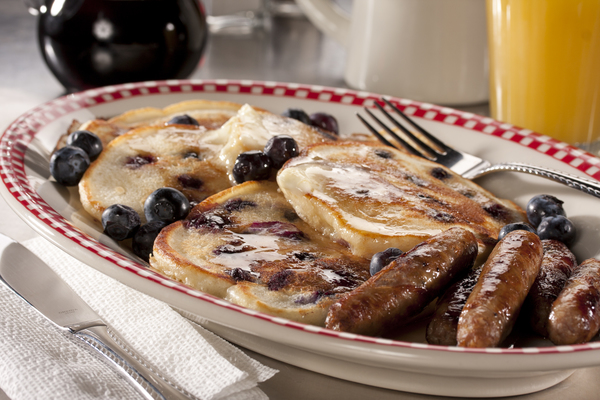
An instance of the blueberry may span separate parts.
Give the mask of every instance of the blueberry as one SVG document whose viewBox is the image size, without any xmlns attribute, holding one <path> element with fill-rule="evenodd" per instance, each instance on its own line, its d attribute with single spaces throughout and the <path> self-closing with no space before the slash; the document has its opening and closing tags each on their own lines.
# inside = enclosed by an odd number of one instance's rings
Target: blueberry
<svg viewBox="0 0 600 400">
<path fill-rule="evenodd" d="M 190 204 L 187 198 L 179 191 L 177 189 L 165 187 L 157 189 L 149 196 L 147 198 L 144 204 L 144 213 L 147 221 L 162 221 L 167 223 L 171 223 L 186 217 L 190 210 Z"/>
<path fill-rule="evenodd" d="M 576 231 L 575 227 L 571 221 L 563 215 L 553 215 L 542 219 L 537 229 L 537 232 L 541 240 L 550 239 L 554 239 L 562 242 L 567 245 L 568 245 L 574 241 L 576 235 Z"/>
<path fill-rule="evenodd" d="M 291 137 L 287 135 L 279 135 L 273 137 L 268 140 L 264 148 L 264 152 L 271 160 L 273 168 L 278 169 L 289 159 L 297 156 L 299 153 L 297 142 Z"/>
<path fill-rule="evenodd" d="M 295 119 L 308 125 L 312 125 L 311 120 L 309 116 L 304 110 L 295 108 L 289 108 L 282 113 L 283 116 Z"/>
<path fill-rule="evenodd" d="M 321 112 L 317 112 L 319 113 L 314 113 L 310 115 L 311 125 L 328 131 L 338 135 L 339 131 L 337 119 L 330 114 Z"/>
<path fill-rule="evenodd" d="M 73 186 L 77 185 L 90 164 L 90 159 L 87 153 L 79 147 L 70 146 L 66 146 L 59 149 L 52 154 L 50 161 L 50 173 L 56 180 L 59 183 L 66 186 Z"/>
<path fill-rule="evenodd" d="M 134 253 L 148 263 L 150 254 L 152 254 L 153 246 L 155 239 L 163 228 L 168 225 L 166 222 L 160 221 L 151 221 L 146 224 L 141 226 L 134 235 L 132 241 L 132 249 Z"/>
<path fill-rule="evenodd" d="M 167 123 L 167 125 L 177 124 L 182 125 L 188 125 L 199 126 L 199 124 L 197 120 L 190 116 L 186 114 L 181 114 L 183 115 L 178 115 L 170 119 Z"/>
<path fill-rule="evenodd" d="M 270 157 L 261 151 L 254 150 L 246 152 L 240 154 L 237 158 L 232 171 L 234 179 L 238 184 L 244 182 L 254 180 L 267 180 L 270 176 L 272 164 Z"/>
<path fill-rule="evenodd" d="M 103 150 L 102 142 L 99 137 L 95 134 L 89 131 L 85 130 L 79 130 L 70 134 L 67 139 L 67 144 L 73 146 L 78 147 L 85 151 L 88 155 L 91 161 L 95 160 Z"/>
<path fill-rule="evenodd" d="M 240 198 L 235 198 L 230 200 L 229 200 L 224 204 L 223 209 L 230 213 L 233 212 L 238 212 L 245 209 L 250 208 L 255 208 L 259 205 L 253 201 L 249 200 L 244 200 Z"/>
<path fill-rule="evenodd" d="M 444 180 L 449 178 L 452 176 L 449 172 L 444 169 L 440 167 L 436 167 L 431 170 L 431 175 L 435 178 L 440 180 Z"/>
<path fill-rule="evenodd" d="M 104 231 L 105 234 L 115 240 L 121 241 L 132 237 L 139 228 L 141 224 L 140 218 L 137 212 L 130 207 L 119 204 L 114 204 L 105 209 L 101 216 L 101 220 Z"/>
<path fill-rule="evenodd" d="M 555 197 L 547 194 L 542 194 L 536 196 L 529 200 L 526 209 L 527 216 L 530 222 L 534 227 L 538 226 L 544 217 L 558 215 L 567 216 L 562 206 L 563 202 Z"/>
<path fill-rule="evenodd" d="M 130 156 L 125 159 L 125 167 L 129 169 L 137 169 L 143 167 L 144 165 L 151 164 L 157 161 L 156 158 L 151 155 L 138 155 L 134 156 Z"/>
<path fill-rule="evenodd" d="M 525 230 L 533 233 L 537 233 L 535 229 L 530 224 L 521 222 L 516 222 L 518 223 L 513 223 L 506 225 L 501 229 L 499 233 L 498 240 L 500 240 L 509 233 L 516 230 Z"/>
<path fill-rule="evenodd" d="M 376 155 L 384 159 L 389 159 L 393 158 L 393 154 L 388 151 L 381 149 L 378 149 L 374 150 L 375 155 Z"/>
<path fill-rule="evenodd" d="M 404 253 L 398 248 L 391 247 L 381 252 L 377 253 L 371 258 L 370 265 L 370 272 L 371 276 L 375 275 L 390 263 Z"/>
<path fill-rule="evenodd" d="M 178 182 L 181 184 L 184 189 L 187 189 L 198 190 L 204 185 L 203 181 L 197 178 L 187 174 L 184 174 L 177 177 Z"/>
</svg>

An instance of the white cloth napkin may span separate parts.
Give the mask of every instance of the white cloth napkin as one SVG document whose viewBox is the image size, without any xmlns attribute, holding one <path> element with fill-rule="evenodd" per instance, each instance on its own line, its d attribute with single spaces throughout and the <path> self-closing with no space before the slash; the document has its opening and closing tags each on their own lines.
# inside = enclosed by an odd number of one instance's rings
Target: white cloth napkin
<svg viewBox="0 0 600 400">
<path fill-rule="evenodd" d="M 114 329 L 138 352 L 165 375 L 198 399 L 206 400 L 229 399 L 251 400 L 268 398 L 258 387 L 257 383 L 267 380 L 277 372 L 246 356 L 243 352 L 222 339 L 187 320 L 164 303 L 130 288 L 76 260 L 42 238 L 35 238 L 23 244 L 48 264 Z M 0 283 L 0 386 L 11 400 L 31 399 L 132 399 L 141 397 L 123 379 L 75 338 L 56 327 L 4 285 Z"/>
</svg>

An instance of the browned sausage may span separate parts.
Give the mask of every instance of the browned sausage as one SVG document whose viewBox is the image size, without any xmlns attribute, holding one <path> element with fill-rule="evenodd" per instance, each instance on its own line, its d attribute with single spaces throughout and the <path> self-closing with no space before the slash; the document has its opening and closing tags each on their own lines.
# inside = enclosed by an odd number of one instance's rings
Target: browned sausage
<svg viewBox="0 0 600 400">
<path fill-rule="evenodd" d="M 342 331 L 375 336 L 391 332 L 419 313 L 428 304 L 444 290 L 461 271 L 471 268 L 477 255 L 478 246 L 474 234 L 461 228 L 452 228 L 418 245 L 395 260 L 360 286 L 347 294 L 331 306 L 326 321 L 326 328 Z"/>
<path fill-rule="evenodd" d="M 457 343 L 457 327 L 460 314 L 469 296 L 476 284 L 483 266 L 479 267 L 471 270 L 461 279 L 448 288 L 436 306 L 434 313 L 427 327 L 426 334 L 427 343 L 440 345 L 455 346 Z"/>
<path fill-rule="evenodd" d="M 494 248 L 483 268 L 479 279 L 468 299 L 459 318 L 457 334 L 457 345 L 464 347 L 497 347 L 511 330 L 521 307 L 540 269 L 543 253 L 541 241 L 537 235 L 528 231 L 518 230 L 506 235 Z"/>
<path fill-rule="evenodd" d="M 582 263 L 578 269 L 571 277 L 563 290 L 553 304 L 547 326 L 550 340 L 557 345 L 564 345 L 582 343 L 589 341 L 600 331 L 600 261 L 593 259 L 588 259 Z"/>
<path fill-rule="evenodd" d="M 577 267 L 576 259 L 566 245 L 561 242 L 554 240 L 543 240 L 542 242 L 544 253 L 541 266 L 540 271 L 523 305 L 522 313 L 533 330 L 540 335 L 548 337 L 547 324 L 552 305 Z"/>
</svg>

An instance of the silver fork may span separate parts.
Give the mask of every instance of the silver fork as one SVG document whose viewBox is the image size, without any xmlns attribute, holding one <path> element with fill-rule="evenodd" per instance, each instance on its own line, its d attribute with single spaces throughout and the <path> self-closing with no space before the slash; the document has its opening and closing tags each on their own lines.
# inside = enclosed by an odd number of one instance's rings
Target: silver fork
<svg viewBox="0 0 600 400">
<path fill-rule="evenodd" d="M 562 184 L 600 198 L 600 182 L 587 179 L 547 168 L 516 162 L 492 164 L 488 161 L 473 155 L 456 150 L 450 147 L 425 130 L 417 124 L 395 105 L 388 100 L 384 98 L 382 100 L 397 114 L 415 129 L 434 146 L 429 145 L 411 132 L 403 123 L 386 111 L 382 105 L 375 101 L 376 106 L 387 119 L 411 141 L 414 145 L 404 139 L 366 107 L 365 111 L 398 145 L 394 145 L 359 114 L 356 114 L 360 120 L 383 144 L 393 147 L 401 147 L 414 155 L 426 158 L 445 166 L 464 177 L 468 179 L 474 179 L 493 172 L 504 171 L 520 172 L 539 176 Z"/>
</svg>

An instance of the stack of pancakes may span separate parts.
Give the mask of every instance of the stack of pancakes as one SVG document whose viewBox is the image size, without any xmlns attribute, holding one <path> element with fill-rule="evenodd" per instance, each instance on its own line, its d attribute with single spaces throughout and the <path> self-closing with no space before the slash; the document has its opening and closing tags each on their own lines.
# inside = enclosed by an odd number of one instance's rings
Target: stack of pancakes
<svg viewBox="0 0 600 400">
<path fill-rule="evenodd" d="M 512 202 L 499 199 L 484 189 L 440 165 L 369 140 L 357 141 L 342 137 L 337 140 L 301 122 L 246 105 L 196 100 L 176 104 L 164 109 L 145 108 L 131 111 L 106 121 L 97 120 L 73 127 L 98 133 L 106 144 L 104 151 L 88 170 L 79 184 L 81 201 L 86 211 L 99 221 L 103 210 L 115 203 L 131 206 L 143 217 L 143 204 L 147 196 L 159 187 L 173 187 L 182 191 L 195 206 L 186 219 L 165 227 L 156 240 L 150 262 L 151 268 L 177 281 L 243 306 L 301 322 L 323 326 L 329 305 L 370 278 L 369 263 L 373 254 L 394 246 L 405 251 L 436 234 L 456 226 L 472 231 L 478 240 L 480 259 L 484 258 L 495 245 L 500 228 L 509 223 L 526 221 L 523 211 Z M 261 150 L 270 138 L 282 134 L 293 136 L 301 150 L 300 155 L 290 160 L 268 181 L 235 184 L 231 176 L 234 161 L 242 151 Z M 199 126 L 167 124 L 172 116 L 187 114 L 199 121 Z"/>
</svg>

